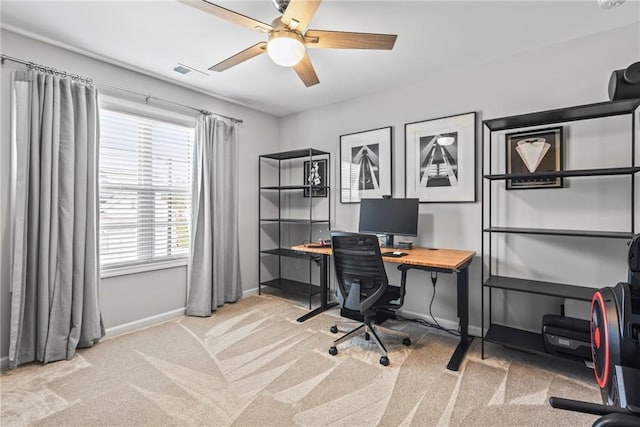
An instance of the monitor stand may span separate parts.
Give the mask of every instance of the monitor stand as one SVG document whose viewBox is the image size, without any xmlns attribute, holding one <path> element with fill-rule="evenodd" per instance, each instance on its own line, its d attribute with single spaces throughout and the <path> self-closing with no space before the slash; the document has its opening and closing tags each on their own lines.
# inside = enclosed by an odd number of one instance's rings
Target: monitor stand
<svg viewBox="0 0 640 427">
<path fill-rule="evenodd" d="M 385 241 L 384 246 L 388 248 L 393 248 L 395 247 L 394 242 L 394 235 L 392 234 L 385 234 Z"/>
</svg>

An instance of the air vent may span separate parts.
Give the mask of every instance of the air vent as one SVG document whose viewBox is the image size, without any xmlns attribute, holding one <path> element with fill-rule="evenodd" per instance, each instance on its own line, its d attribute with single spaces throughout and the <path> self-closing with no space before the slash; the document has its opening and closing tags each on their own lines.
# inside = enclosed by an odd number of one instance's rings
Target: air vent
<svg viewBox="0 0 640 427">
<path fill-rule="evenodd" d="M 180 64 L 177 64 L 173 69 L 173 71 L 177 72 L 184 75 L 185 74 L 187 74 L 192 71 L 191 69 L 184 66 Z"/>
<path fill-rule="evenodd" d="M 173 67 L 173 71 L 174 71 L 183 75 L 185 75 L 193 71 L 197 72 L 206 76 L 210 75 L 209 74 L 193 67 L 191 67 L 182 63 L 176 63 L 178 64 Z"/>
</svg>

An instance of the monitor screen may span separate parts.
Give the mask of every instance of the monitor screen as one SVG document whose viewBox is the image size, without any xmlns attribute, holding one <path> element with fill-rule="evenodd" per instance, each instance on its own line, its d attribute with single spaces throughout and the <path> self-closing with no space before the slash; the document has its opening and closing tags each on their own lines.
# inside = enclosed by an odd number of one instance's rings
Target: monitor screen
<svg viewBox="0 0 640 427">
<path fill-rule="evenodd" d="M 382 199 L 361 199 L 360 207 L 359 226 L 359 232 L 365 233 L 412 236 L 417 236 L 419 199 L 384 198 Z"/>
</svg>

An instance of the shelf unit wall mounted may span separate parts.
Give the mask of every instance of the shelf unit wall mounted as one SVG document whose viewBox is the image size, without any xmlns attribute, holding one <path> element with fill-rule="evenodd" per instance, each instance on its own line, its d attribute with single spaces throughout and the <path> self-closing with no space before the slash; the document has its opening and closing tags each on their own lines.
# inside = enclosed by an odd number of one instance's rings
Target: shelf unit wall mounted
<svg viewBox="0 0 640 427">
<path fill-rule="evenodd" d="M 582 301 L 590 301 L 596 288 L 579 283 L 567 284 L 562 281 L 547 281 L 501 275 L 501 264 L 504 251 L 497 250 L 498 238 L 511 239 L 521 236 L 542 240 L 564 238 L 614 239 L 622 245 L 634 235 L 636 227 L 636 178 L 640 169 L 636 150 L 639 99 L 612 102 L 605 102 L 499 118 L 483 121 L 482 156 L 482 266 L 481 301 L 482 357 L 485 358 L 485 341 L 533 353 L 545 353 L 542 334 L 494 322 L 494 292 L 499 291 L 503 293 L 514 292 Z M 506 199 L 520 192 L 540 192 L 563 191 L 559 189 L 506 190 L 506 180 L 522 178 L 552 178 L 591 179 L 582 186 L 597 185 L 605 176 L 625 181 L 629 191 L 619 191 L 629 201 L 622 201 L 621 205 L 629 204 L 628 219 L 612 225 L 619 229 L 569 228 L 572 218 L 564 218 L 562 227 L 554 228 L 548 226 L 548 221 L 543 227 L 506 224 L 509 214 Z M 618 116 L 626 116 L 623 126 L 628 126 L 624 132 L 628 147 L 626 164 L 589 165 L 589 167 L 570 168 L 554 172 L 542 172 L 512 174 L 506 173 L 506 133 L 542 129 L 553 125 L 567 127 L 580 125 L 575 123 L 590 120 L 604 120 Z M 572 132 L 568 142 L 577 150 L 579 132 Z M 555 206 L 543 206 L 540 215 L 553 210 Z M 602 155 L 598 160 L 606 163 L 609 159 Z M 540 195 L 536 200 L 544 200 Z M 508 212 L 495 212 L 501 209 Z"/>
<path fill-rule="evenodd" d="M 312 262 L 316 261 L 316 256 L 291 250 L 290 247 L 305 240 L 311 242 L 319 232 L 316 228 L 330 229 L 331 198 L 330 193 L 330 168 L 331 160 L 330 153 L 312 148 L 260 155 L 259 162 L 259 295 L 264 286 L 280 289 L 284 292 L 308 296 L 309 308 L 311 308 L 313 296 L 320 293 L 320 286 L 314 283 Z M 325 182 L 320 185 L 305 185 L 304 163 L 309 161 L 309 165 L 318 160 L 326 160 Z M 299 277 L 287 277 L 287 260 L 296 260 L 298 266 L 301 259 L 308 262 L 308 279 L 303 280 Z M 311 197 L 306 196 L 317 192 L 325 193 L 326 197 L 315 196 Z"/>
</svg>

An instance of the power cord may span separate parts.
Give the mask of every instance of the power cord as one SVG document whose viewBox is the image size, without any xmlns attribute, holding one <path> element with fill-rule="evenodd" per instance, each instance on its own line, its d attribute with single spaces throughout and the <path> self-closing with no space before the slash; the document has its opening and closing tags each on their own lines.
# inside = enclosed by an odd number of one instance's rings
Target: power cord
<svg viewBox="0 0 640 427">
<path fill-rule="evenodd" d="M 418 318 L 406 318 L 399 316 L 402 320 L 414 322 L 430 328 L 441 330 L 446 332 L 454 336 L 459 337 L 460 335 L 460 325 L 458 325 L 458 330 L 446 328 L 440 325 L 434 316 L 432 312 L 432 306 L 435 298 L 436 290 L 436 285 L 438 277 L 437 272 L 431 272 L 431 281 L 433 286 L 433 290 L 431 298 L 429 304 L 429 314 L 433 322 L 424 319 Z"/>
</svg>

